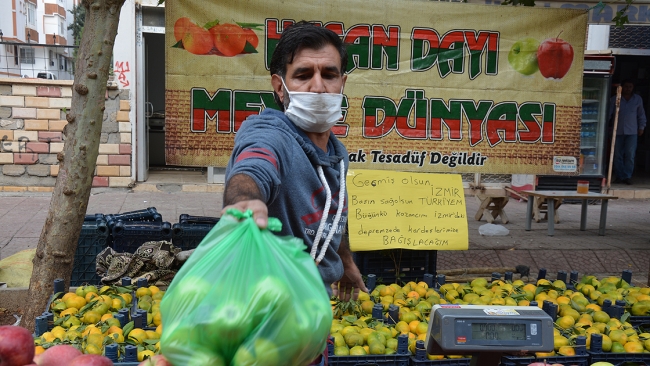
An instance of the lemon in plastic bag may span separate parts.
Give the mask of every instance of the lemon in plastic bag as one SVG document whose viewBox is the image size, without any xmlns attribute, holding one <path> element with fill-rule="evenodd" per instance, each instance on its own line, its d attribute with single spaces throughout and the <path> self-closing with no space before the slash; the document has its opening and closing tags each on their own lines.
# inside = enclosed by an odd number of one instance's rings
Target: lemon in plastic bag
<svg viewBox="0 0 650 366">
<path fill-rule="evenodd" d="M 261 366 L 306 365 L 324 351 L 332 319 L 332 314 L 328 296 L 313 259 L 305 251 L 305 246 L 300 239 L 276 236 L 270 230 L 279 230 L 281 224 L 275 218 L 269 218 L 269 229 L 259 229 L 252 218 L 252 213 L 230 210 L 208 234 L 176 275 L 161 303 L 164 333 L 161 338 L 161 351 L 175 366 L 199 364 L 206 365 Z"/>
</svg>

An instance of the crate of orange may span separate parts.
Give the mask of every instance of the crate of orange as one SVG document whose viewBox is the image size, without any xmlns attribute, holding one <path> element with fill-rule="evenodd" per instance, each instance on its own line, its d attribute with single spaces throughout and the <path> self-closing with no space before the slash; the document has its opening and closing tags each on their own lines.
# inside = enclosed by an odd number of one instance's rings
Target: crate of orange
<svg viewBox="0 0 650 366">
<path fill-rule="evenodd" d="M 646 352 L 642 343 L 628 341 L 623 344 L 610 338 L 605 338 L 600 334 L 591 334 L 591 346 L 589 352 L 590 360 L 592 363 L 599 362 L 608 362 L 616 365 L 628 362 L 637 362 L 646 364 L 646 365 L 650 363 L 650 353 Z"/>
</svg>

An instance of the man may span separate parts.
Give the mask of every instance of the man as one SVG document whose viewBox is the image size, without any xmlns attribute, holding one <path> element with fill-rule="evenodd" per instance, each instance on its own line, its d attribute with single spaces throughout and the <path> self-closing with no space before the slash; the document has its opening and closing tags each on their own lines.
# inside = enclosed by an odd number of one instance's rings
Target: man
<svg viewBox="0 0 650 366">
<path fill-rule="evenodd" d="M 634 85 L 631 80 L 624 80 L 622 84 L 622 96 L 620 101 L 620 105 L 616 135 L 613 167 L 616 178 L 615 182 L 621 182 L 631 186 L 632 182 L 631 177 L 633 173 L 636 149 L 637 145 L 637 138 L 642 135 L 647 122 L 643 105 L 643 99 L 638 95 L 633 93 Z M 616 97 L 613 96 L 610 103 L 609 120 L 613 121 L 613 116 L 615 108 Z"/>
<path fill-rule="evenodd" d="M 271 82 L 277 103 L 282 111 L 267 108 L 259 115 L 249 117 L 237 132 L 234 148 L 226 172 L 226 185 L 224 195 L 224 209 L 252 210 L 258 226 L 266 228 L 268 215 L 282 220 L 283 227 L 279 235 L 290 235 L 303 239 L 316 263 L 328 293 L 337 295 L 345 301 L 357 297 L 360 290 L 367 291 L 352 257 L 345 232 L 347 217 L 347 196 L 344 184 L 348 165 L 348 152 L 330 130 L 341 117 L 342 92 L 346 79 L 347 52 L 340 39 L 334 32 L 302 21 L 284 30 L 270 62 Z"/>
</svg>

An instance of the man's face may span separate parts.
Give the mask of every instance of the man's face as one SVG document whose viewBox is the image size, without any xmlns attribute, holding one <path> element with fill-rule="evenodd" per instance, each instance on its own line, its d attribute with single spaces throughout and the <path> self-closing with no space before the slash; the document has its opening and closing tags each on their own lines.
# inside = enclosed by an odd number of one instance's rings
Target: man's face
<svg viewBox="0 0 650 366">
<path fill-rule="evenodd" d="M 345 83 L 347 76 L 341 74 L 341 63 L 339 53 L 335 47 L 331 45 L 327 45 L 317 50 L 305 48 L 300 50 L 296 53 L 292 63 L 287 64 L 285 82 L 287 89 L 291 91 L 321 93 L 340 93 Z M 275 73 L 272 77 L 272 85 L 275 91 L 284 103 L 285 98 L 285 91 L 282 84 L 282 78 Z"/>
<path fill-rule="evenodd" d="M 622 94 L 625 95 L 631 95 L 633 91 L 634 87 L 635 86 L 631 83 L 624 83 L 622 86 Z"/>
</svg>

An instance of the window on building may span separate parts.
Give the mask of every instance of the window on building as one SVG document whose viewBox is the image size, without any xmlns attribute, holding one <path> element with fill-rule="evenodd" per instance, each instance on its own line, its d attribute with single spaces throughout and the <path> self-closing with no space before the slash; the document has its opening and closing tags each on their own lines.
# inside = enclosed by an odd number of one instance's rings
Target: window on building
<svg viewBox="0 0 650 366">
<path fill-rule="evenodd" d="M 65 57 L 62 55 L 58 55 L 59 57 L 59 69 L 63 70 L 67 70 L 67 68 L 65 66 Z"/>
<path fill-rule="evenodd" d="M 14 46 L 14 53 L 13 51 L 14 57 L 14 65 L 16 65 L 16 67 L 19 63 L 19 59 L 18 46 Z"/>
<path fill-rule="evenodd" d="M 61 19 L 59 22 L 59 34 L 60 36 L 65 38 L 66 30 L 65 24 L 65 20 Z"/>
<path fill-rule="evenodd" d="M 20 62 L 23 64 L 35 64 L 35 55 L 34 48 L 28 47 L 22 47 L 24 48 L 20 48 Z"/>
<path fill-rule="evenodd" d="M 29 26 L 36 27 L 36 7 L 35 3 L 27 2 L 27 11 L 28 15 L 27 20 Z"/>
<path fill-rule="evenodd" d="M 55 66 L 55 60 L 54 55 L 52 50 L 49 50 L 49 62 L 50 66 Z"/>
</svg>

